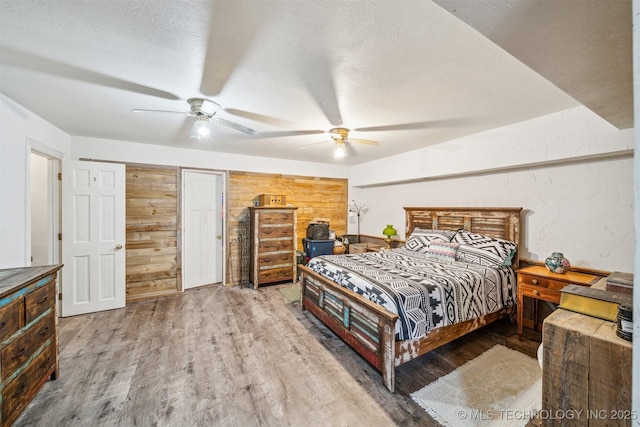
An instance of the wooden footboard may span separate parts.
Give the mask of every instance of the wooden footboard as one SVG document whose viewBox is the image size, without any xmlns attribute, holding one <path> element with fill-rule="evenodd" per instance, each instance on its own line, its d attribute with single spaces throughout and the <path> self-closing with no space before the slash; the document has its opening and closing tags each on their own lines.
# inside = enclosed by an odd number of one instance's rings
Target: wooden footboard
<svg viewBox="0 0 640 427">
<path fill-rule="evenodd" d="M 333 282 L 304 266 L 299 265 L 302 308 L 308 310 L 346 342 L 351 347 L 381 372 L 384 386 L 393 393 L 395 384 L 395 367 L 407 362 L 490 323 L 509 313 L 509 308 L 471 320 L 435 329 L 426 336 L 419 339 L 400 341 L 395 341 L 395 325 L 398 315 L 391 312 L 356 293 Z"/>
<path fill-rule="evenodd" d="M 308 310 L 339 336 L 350 346 L 382 373 L 384 385 L 393 393 L 395 376 L 395 325 L 398 315 L 393 313 L 355 293 L 321 276 L 304 266 L 299 266 L 300 276 L 302 308 Z"/>
</svg>

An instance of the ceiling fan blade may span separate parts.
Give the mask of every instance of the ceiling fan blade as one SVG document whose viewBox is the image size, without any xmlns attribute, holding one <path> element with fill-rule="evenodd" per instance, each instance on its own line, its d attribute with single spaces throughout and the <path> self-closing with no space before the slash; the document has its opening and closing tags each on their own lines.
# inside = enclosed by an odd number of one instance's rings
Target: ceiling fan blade
<svg viewBox="0 0 640 427">
<path fill-rule="evenodd" d="M 239 131 L 249 135 L 257 135 L 258 132 L 255 130 L 244 126 L 234 122 L 232 122 L 222 118 L 213 117 L 212 120 L 213 120 L 220 124 Z"/>
<path fill-rule="evenodd" d="M 179 100 L 179 97 L 168 92 L 117 78 L 75 66 L 33 55 L 7 48 L 0 48 L 0 62 L 12 65 L 21 68 L 41 72 L 46 74 L 53 75 L 67 79 L 83 81 L 101 86 L 110 87 L 136 93 L 172 100 Z"/>
<path fill-rule="evenodd" d="M 189 116 L 195 116 L 195 114 L 191 112 L 178 111 L 164 110 L 144 109 L 132 109 L 131 111 L 136 113 L 143 112 L 164 113 L 179 114 Z"/>
<path fill-rule="evenodd" d="M 208 96 L 214 96 L 219 94 L 250 48 L 254 41 L 259 35 L 265 23 L 269 22 L 267 18 L 269 14 L 273 13 L 273 7 L 267 2 L 215 2 L 211 8 L 210 29 L 203 71 L 200 92 Z M 229 19 L 232 15 L 235 19 Z"/>
<path fill-rule="evenodd" d="M 346 139 L 346 142 L 352 143 L 356 143 L 369 145 L 374 146 L 379 146 L 381 145 L 380 142 L 376 141 L 360 139 L 359 139 L 350 138 Z"/>
<path fill-rule="evenodd" d="M 312 59 L 309 61 L 305 61 L 305 66 L 301 73 L 301 77 L 307 88 L 326 117 L 331 125 L 335 126 L 339 126 L 343 123 L 337 97 L 336 90 L 331 70 L 327 61 L 326 57 Z"/>
<path fill-rule="evenodd" d="M 322 130 L 295 130 L 293 131 L 283 131 L 261 132 L 258 136 L 258 138 L 270 138 L 279 137 L 300 136 L 322 134 L 326 132 Z"/>
<path fill-rule="evenodd" d="M 292 125 L 296 125 L 292 122 L 287 120 L 281 119 L 274 117 L 246 111 L 232 108 L 226 108 L 223 110 L 227 113 L 240 117 L 268 124 L 275 126 L 284 127 L 292 127 Z"/>
<path fill-rule="evenodd" d="M 387 125 L 370 127 L 366 127 L 354 129 L 354 131 L 364 132 L 387 131 L 412 130 L 424 129 L 440 127 L 458 126 L 460 125 L 467 124 L 467 122 L 459 119 L 447 119 L 443 120 L 436 120 L 420 122 L 407 123 L 392 125 Z"/>
<path fill-rule="evenodd" d="M 304 149 L 313 146 L 325 143 L 331 142 L 333 141 L 321 141 L 317 142 L 308 144 L 298 147 L 300 149 Z"/>
</svg>

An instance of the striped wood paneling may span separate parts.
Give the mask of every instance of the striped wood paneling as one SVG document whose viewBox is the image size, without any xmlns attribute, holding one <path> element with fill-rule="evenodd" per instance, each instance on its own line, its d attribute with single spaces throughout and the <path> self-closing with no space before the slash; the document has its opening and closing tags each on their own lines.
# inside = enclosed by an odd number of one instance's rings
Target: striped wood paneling
<svg viewBox="0 0 640 427">
<path fill-rule="evenodd" d="M 127 165 L 126 171 L 127 177 L 126 185 L 127 199 L 126 215 L 127 229 L 127 253 L 126 284 L 128 301 L 150 297 L 176 293 L 180 285 L 180 266 L 178 258 L 177 244 L 179 228 L 178 203 L 179 191 L 178 168 L 140 165 Z M 259 194 L 278 194 L 287 196 L 287 203 L 298 207 L 298 250 L 302 250 L 302 239 L 306 234 L 306 226 L 313 218 L 326 218 L 338 235 L 345 233 L 347 228 L 348 183 L 346 179 L 321 178 L 238 172 L 229 172 L 227 195 L 228 232 L 227 239 L 227 284 L 241 285 L 241 267 L 239 230 L 241 221 L 248 223 L 249 207 Z"/>
<path fill-rule="evenodd" d="M 297 250 L 303 250 L 302 240 L 306 235 L 306 229 L 310 221 L 316 218 L 324 218 L 330 220 L 330 227 L 338 235 L 346 233 L 347 227 L 348 197 L 348 183 L 347 179 L 324 178 L 241 172 L 231 171 L 229 175 L 228 186 L 228 250 L 227 283 L 234 285 L 242 284 L 241 280 L 242 262 L 240 250 L 241 239 L 240 231 L 249 220 L 249 211 L 248 207 L 253 205 L 254 198 L 262 194 L 285 195 L 287 204 L 298 207 L 297 214 L 297 233 L 298 237 Z M 248 233 L 244 241 L 248 243 Z M 250 229 L 246 228 L 247 234 Z"/>
<path fill-rule="evenodd" d="M 126 239 L 126 283 L 127 301 L 150 297 L 177 293 L 178 287 L 177 234 L 178 230 L 177 223 L 178 196 L 177 179 L 178 168 L 173 167 L 126 165 Z"/>
</svg>

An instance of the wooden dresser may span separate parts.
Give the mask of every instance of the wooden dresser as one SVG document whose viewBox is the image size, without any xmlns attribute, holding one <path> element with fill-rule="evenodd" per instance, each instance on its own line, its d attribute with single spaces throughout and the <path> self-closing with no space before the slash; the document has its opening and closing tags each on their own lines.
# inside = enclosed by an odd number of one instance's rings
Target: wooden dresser
<svg viewBox="0 0 640 427">
<path fill-rule="evenodd" d="M 1 408 L 2 427 L 11 425 L 33 398 L 48 378 L 57 379 L 59 366 L 58 357 L 58 338 L 56 304 L 56 276 L 62 265 L 29 267 L 0 270 L 0 384 L 2 401 Z"/>
<path fill-rule="evenodd" d="M 250 279 L 255 290 L 261 285 L 285 281 L 295 281 L 296 263 L 296 246 L 297 238 L 296 234 L 297 208 L 281 206 L 266 206 L 262 207 L 250 207 L 250 240 L 251 244 L 250 255 Z"/>
</svg>

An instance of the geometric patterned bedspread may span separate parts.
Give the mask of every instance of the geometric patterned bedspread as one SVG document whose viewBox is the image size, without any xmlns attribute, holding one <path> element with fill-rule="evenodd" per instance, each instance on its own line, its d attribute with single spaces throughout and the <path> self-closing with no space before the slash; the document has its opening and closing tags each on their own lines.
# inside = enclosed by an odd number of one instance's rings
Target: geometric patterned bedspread
<svg viewBox="0 0 640 427">
<path fill-rule="evenodd" d="M 488 267 L 455 261 L 443 261 L 403 248 L 358 254 L 328 255 L 312 258 L 307 266 L 318 273 L 380 305 L 399 316 L 396 326 L 396 340 L 421 338 L 435 328 L 468 320 L 515 305 L 516 279 L 514 270 L 510 267 Z"/>
</svg>

